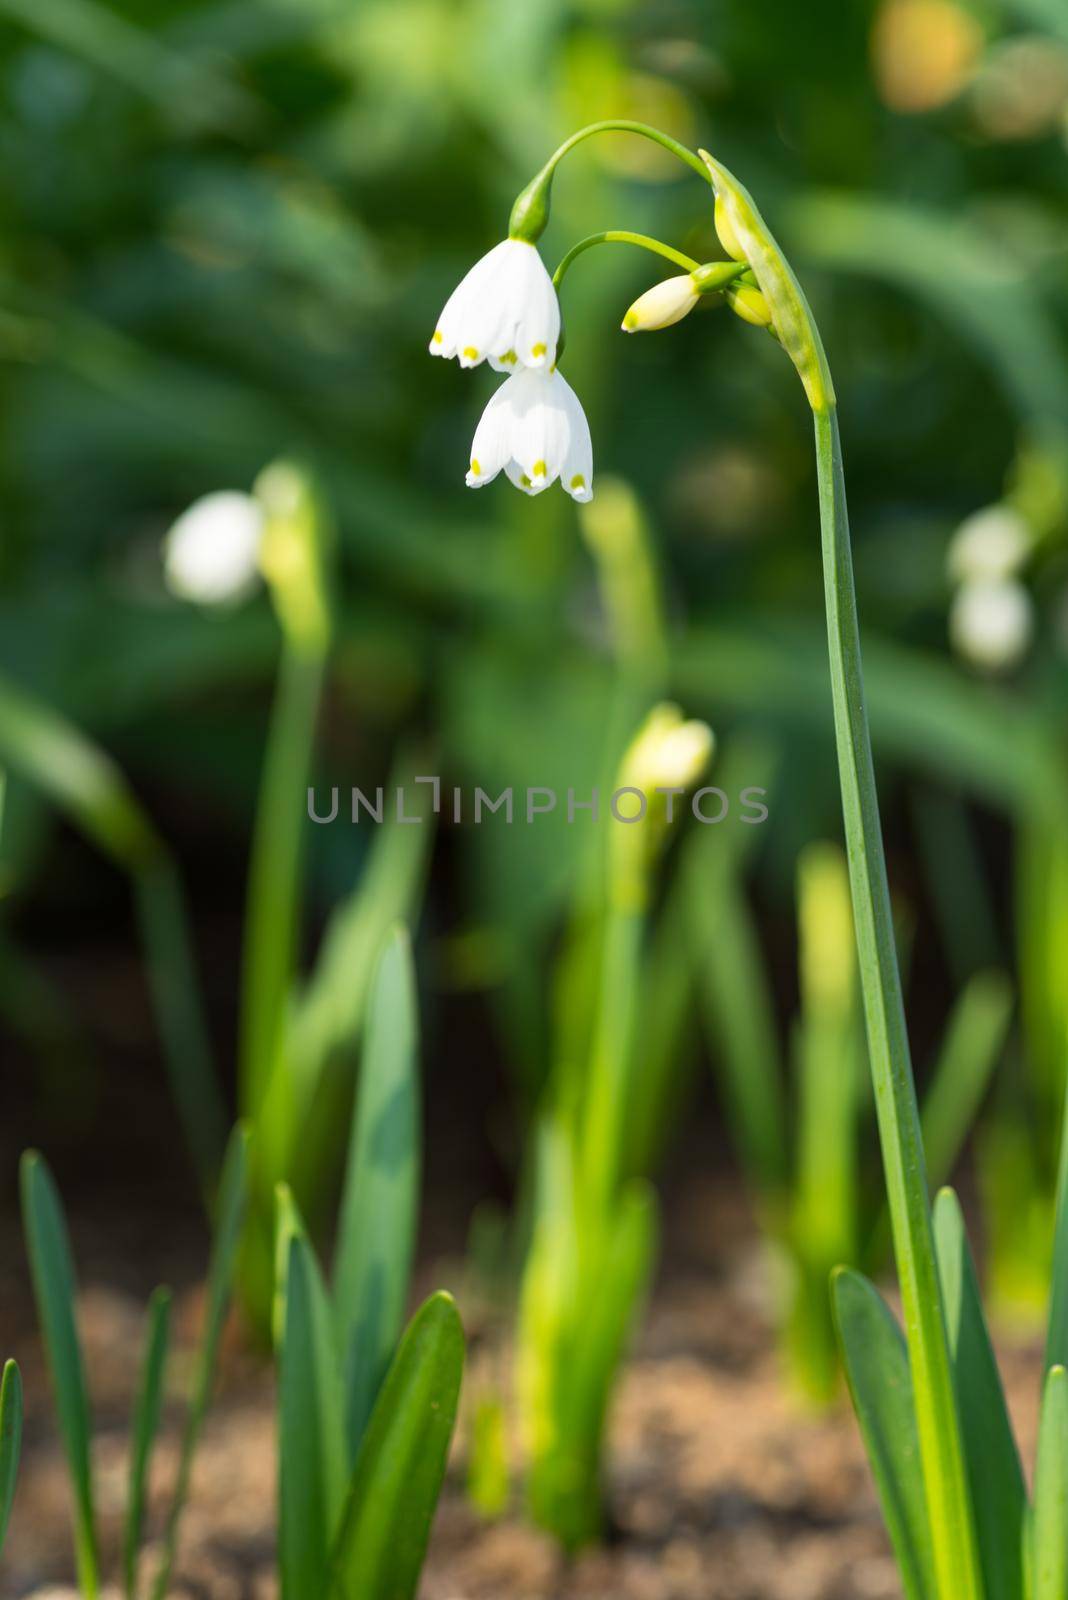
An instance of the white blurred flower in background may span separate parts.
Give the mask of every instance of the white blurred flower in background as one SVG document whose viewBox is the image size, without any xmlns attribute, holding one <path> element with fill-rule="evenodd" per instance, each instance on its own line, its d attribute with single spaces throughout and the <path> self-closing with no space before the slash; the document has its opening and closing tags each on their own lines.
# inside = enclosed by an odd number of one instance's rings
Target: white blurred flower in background
<svg viewBox="0 0 1068 1600">
<path fill-rule="evenodd" d="M 955 595 L 950 611 L 949 628 L 951 641 L 960 654 L 975 665 L 990 671 L 1004 670 L 1018 663 L 1031 643 L 1034 623 L 1033 605 L 1029 592 L 1022 584 L 1012 579 L 982 579 L 965 583 Z"/>
<path fill-rule="evenodd" d="M 1016 575 L 1030 555 L 1033 545 L 1033 536 L 1029 525 L 1022 515 L 1011 506 L 997 504 L 985 507 L 967 518 L 959 525 L 950 542 L 947 557 L 948 574 L 954 583 L 1005 579 Z"/>
<path fill-rule="evenodd" d="M 180 598 L 206 605 L 233 604 L 246 597 L 256 586 L 259 575 L 259 557 L 265 522 L 263 506 L 250 494 L 231 490 L 212 492 L 195 501 L 173 524 L 164 538 L 164 572 L 169 590 Z"/>
</svg>

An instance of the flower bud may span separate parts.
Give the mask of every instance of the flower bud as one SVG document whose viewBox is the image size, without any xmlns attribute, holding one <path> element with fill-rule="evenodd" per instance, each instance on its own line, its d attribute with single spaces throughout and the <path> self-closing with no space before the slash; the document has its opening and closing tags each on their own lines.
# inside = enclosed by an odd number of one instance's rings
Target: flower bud
<svg viewBox="0 0 1068 1600">
<path fill-rule="evenodd" d="M 627 751 L 620 773 L 621 782 L 651 794 L 658 788 L 689 788 L 701 776 L 712 754 L 713 736 L 708 724 L 695 720 L 684 720 L 677 705 L 665 702 L 652 710 Z"/>
<path fill-rule="evenodd" d="M 327 592 L 326 561 L 329 530 L 309 476 L 294 463 L 280 459 L 260 472 L 254 486 L 254 496 L 260 505 L 265 519 L 260 566 L 267 580 L 278 617 L 292 645 L 315 653 L 324 649 L 330 633 L 330 614 Z"/>
<path fill-rule="evenodd" d="M 253 496 L 236 491 L 217 491 L 201 497 L 176 520 L 164 539 L 165 579 L 170 590 L 180 598 L 206 605 L 232 604 L 244 598 L 255 586 L 265 521 L 263 508 Z"/>
<path fill-rule="evenodd" d="M 745 284 L 726 290 L 725 297 L 732 310 L 745 321 L 755 326 L 769 328 L 772 324 L 772 311 L 767 299 L 759 289 Z"/>
<path fill-rule="evenodd" d="M 509 238 L 522 240 L 533 245 L 545 230 L 549 220 L 552 182 L 555 171 L 555 162 L 549 162 L 520 193 L 514 202 L 509 221 Z"/>
<path fill-rule="evenodd" d="M 658 331 L 679 322 L 692 311 L 698 300 L 698 289 L 691 274 L 685 273 L 662 281 L 641 295 L 627 311 L 621 324 L 623 331 L 630 333 L 641 331 Z"/>
<path fill-rule="evenodd" d="M 735 261 L 741 262 L 747 260 L 746 255 L 740 244 L 729 213 L 729 209 L 723 195 L 718 192 L 715 199 L 714 216 L 715 228 L 721 244 L 728 256 Z"/>
</svg>

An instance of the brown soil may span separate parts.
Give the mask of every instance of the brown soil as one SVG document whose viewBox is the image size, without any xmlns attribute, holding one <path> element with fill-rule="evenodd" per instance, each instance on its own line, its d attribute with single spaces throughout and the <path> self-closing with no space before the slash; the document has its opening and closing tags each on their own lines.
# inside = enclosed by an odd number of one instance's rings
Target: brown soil
<svg viewBox="0 0 1068 1600">
<path fill-rule="evenodd" d="M 421 1595 L 426 1600 L 889 1600 L 900 1592 L 852 1418 L 844 1404 L 824 1419 L 807 1416 L 785 1394 L 769 1332 L 767 1276 L 751 1231 L 732 1194 L 700 1185 L 688 1191 L 672 1232 L 672 1252 L 619 1395 L 613 1419 L 609 1490 L 612 1535 L 607 1546 L 566 1564 L 547 1540 L 513 1516 L 489 1525 L 475 1516 L 462 1494 L 462 1429 L 452 1478 L 439 1510 Z M 270 1379 L 233 1337 L 226 1352 L 219 1396 L 204 1433 L 172 1594 L 185 1600 L 269 1600 L 273 1595 L 274 1462 Z M 20 1314 L 14 1352 L 22 1363 L 29 1401 L 23 1469 L 5 1561 L 4 1596 L 58 1600 L 71 1573 L 67 1486 L 36 1339 Z M 125 1436 L 142 1327 L 142 1301 L 99 1280 L 83 1294 L 80 1309 L 96 1415 L 96 1461 L 101 1519 L 108 1531 L 111 1572 L 125 1494 Z M 1026 1461 L 1032 1457 L 1038 1352 L 1031 1342 L 1004 1342 L 1001 1354 Z M 173 1408 L 157 1464 L 156 1489 L 162 1498 L 173 1470 L 180 1407 Z M 187 1353 L 200 1308 L 195 1288 L 179 1297 L 179 1323 Z M 476 1329 L 469 1390 L 489 1355 Z M 447 1266 L 424 1274 L 425 1286 L 461 1276 Z"/>
</svg>

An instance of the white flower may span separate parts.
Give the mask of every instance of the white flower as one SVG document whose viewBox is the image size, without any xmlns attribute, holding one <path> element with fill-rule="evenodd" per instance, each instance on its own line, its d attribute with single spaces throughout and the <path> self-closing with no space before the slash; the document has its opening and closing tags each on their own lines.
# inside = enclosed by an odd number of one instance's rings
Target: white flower
<svg viewBox="0 0 1068 1600">
<path fill-rule="evenodd" d="M 624 332 L 657 331 L 666 328 L 682 320 L 696 305 L 699 297 L 697 287 L 692 274 L 688 273 L 663 280 L 641 295 L 626 312 L 621 326 Z"/>
<path fill-rule="evenodd" d="M 475 433 L 466 483 L 475 489 L 495 478 L 502 468 L 516 487 L 534 496 L 558 479 L 571 498 L 583 503 L 592 499 L 592 442 L 588 424 L 578 397 L 556 369 L 549 372 L 518 370 L 500 386 L 487 405 Z"/>
<path fill-rule="evenodd" d="M 205 604 L 229 603 L 244 597 L 255 585 L 265 518 L 261 504 L 251 496 L 234 490 L 210 493 L 198 500 L 174 522 L 164 540 L 165 577 L 170 590 L 181 598 Z"/>
<path fill-rule="evenodd" d="M 552 281 L 535 246 L 521 239 L 506 239 L 493 248 L 473 266 L 449 298 L 441 314 L 429 345 L 430 354 L 459 359 L 461 367 L 474 367 L 485 359 L 499 372 L 522 367 L 550 370 L 555 360 L 560 328 L 559 304 Z"/>
<path fill-rule="evenodd" d="M 947 555 L 947 567 L 950 578 L 957 583 L 1010 578 L 1023 566 L 1032 548 L 1033 538 L 1029 525 L 1020 513 L 1011 507 L 1001 504 L 985 507 L 966 518 L 955 531 Z"/>
<path fill-rule="evenodd" d="M 1024 653 L 1030 641 L 1033 627 L 1033 607 L 1028 591 L 1018 581 L 982 580 L 966 583 L 955 596 L 950 614 L 950 635 L 956 650 L 976 665 L 991 670 L 1003 669 L 1014 665 Z"/>
</svg>

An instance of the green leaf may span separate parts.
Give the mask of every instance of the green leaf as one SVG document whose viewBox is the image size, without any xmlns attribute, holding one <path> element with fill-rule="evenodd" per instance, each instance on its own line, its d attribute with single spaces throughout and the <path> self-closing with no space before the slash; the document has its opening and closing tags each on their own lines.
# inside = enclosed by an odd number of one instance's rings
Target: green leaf
<svg viewBox="0 0 1068 1600">
<path fill-rule="evenodd" d="M 329 1301 L 313 1251 L 289 1200 L 283 1195 L 279 1228 L 286 1241 L 284 1271 L 279 1288 L 282 1310 L 279 1361 L 279 1566 L 282 1600 L 312 1600 L 326 1591 L 330 1552 L 344 1497 L 346 1472 L 339 1364 Z"/>
<path fill-rule="evenodd" d="M 936 1198 L 933 1217 L 936 1250 L 964 1445 L 965 1458 L 983 1574 L 990 1594 L 1000 1600 L 1023 1600 L 1024 1586 L 1021 1558 L 1027 1503 L 1023 1473 L 983 1312 L 976 1274 L 957 1197 L 952 1190 L 943 1189 Z"/>
<path fill-rule="evenodd" d="M 449 1295 L 438 1292 L 426 1301 L 410 1322 L 381 1390 L 365 1434 L 350 1488 L 332 1565 L 334 1576 L 333 1596 L 349 1600 L 412 1600 L 417 1588 L 433 1516 L 442 1485 L 459 1396 L 464 1360 L 464 1332 L 454 1303 Z"/>
<path fill-rule="evenodd" d="M 416 988 L 408 935 L 398 926 L 390 933 L 375 972 L 370 999 L 366 1039 L 357 1093 L 334 1264 L 334 1298 L 337 1338 L 344 1360 L 346 1429 L 350 1464 L 355 1461 L 363 1431 L 402 1329 L 414 1247 L 420 1171 L 420 1125 Z"/>
<path fill-rule="evenodd" d="M 244 1115 L 254 1118 L 260 1115 L 278 1059 L 295 970 L 300 896 L 307 828 L 306 797 L 325 660 L 324 651 L 301 648 L 285 643 L 269 727 L 252 842 L 244 923 L 244 960 L 241 999 L 239 1053 L 240 1104 Z"/>
<path fill-rule="evenodd" d="M 229 1298 L 246 1203 L 248 1180 L 249 1134 L 243 1124 L 238 1124 L 229 1140 L 220 1183 L 215 1231 L 207 1282 L 204 1325 L 194 1373 L 193 1386 L 182 1442 L 176 1485 L 163 1539 L 163 1552 L 151 1593 L 154 1600 L 163 1600 L 167 1590 L 176 1549 L 179 1526 L 184 1509 L 199 1434 L 210 1401 L 218 1349 Z"/>
<path fill-rule="evenodd" d="M 950 1174 L 1005 1043 L 1013 1004 L 1012 987 L 1004 974 L 993 969 L 976 974 L 964 988 L 952 1012 L 921 1112 L 921 1121 L 931 1183 L 938 1183 Z"/>
<path fill-rule="evenodd" d="M 5 1364 L 0 1382 L 0 1554 L 2 1552 L 15 1491 L 20 1454 L 23 1414 L 23 1397 L 20 1371 L 15 1361 L 9 1359 Z"/>
<path fill-rule="evenodd" d="M 905 1340 L 898 1325 L 873 1285 L 859 1273 L 840 1267 L 832 1274 L 831 1293 L 847 1378 L 907 1600 L 937 1600 L 931 1539 L 924 1493 L 912 1382 Z"/>
<path fill-rule="evenodd" d="M 608 1222 L 599 1267 L 578 1305 L 572 1302 L 572 1339 L 560 1377 L 558 1430 L 567 1447 L 574 1446 L 580 1470 L 577 1479 L 558 1484 L 557 1513 L 567 1499 L 574 1517 L 555 1529 L 569 1547 L 575 1548 L 600 1532 L 601 1496 L 600 1466 L 608 1411 L 621 1364 L 651 1273 L 655 1255 L 658 1219 L 655 1195 L 648 1183 L 637 1181 L 628 1184 Z M 578 1244 L 580 1259 L 584 1241 L 580 1230 Z"/>
<path fill-rule="evenodd" d="M 75 1319 L 76 1286 L 67 1233 L 59 1196 L 45 1160 L 32 1150 L 23 1156 L 20 1169 L 23 1223 L 39 1320 L 46 1351 L 75 1503 L 75 1553 L 79 1585 L 86 1600 L 95 1600 L 99 1587 L 99 1556 L 94 1514 L 89 1442 L 90 1438 L 89 1408 L 81 1350 Z"/>
<path fill-rule="evenodd" d="M 1068 1590 L 1068 1373 L 1062 1365 L 1050 1367 L 1046 1378 L 1040 1414 L 1032 1527 L 1033 1600 L 1063 1600 Z"/>
<path fill-rule="evenodd" d="M 123 1564 L 126 1595 L 133 1600 L 137 1593 L 138 1560 L 142 1532 L 148 1474 L 162 1409 L 163 1385 L 170 1330 L 171 1294 L 167 1288 L 157 1288 L 151 1298 L 148 1310 L 148 1326 L 139 1392 L 134 1412 L 127 1507 L 123 1543 Z"/>
</svg>

